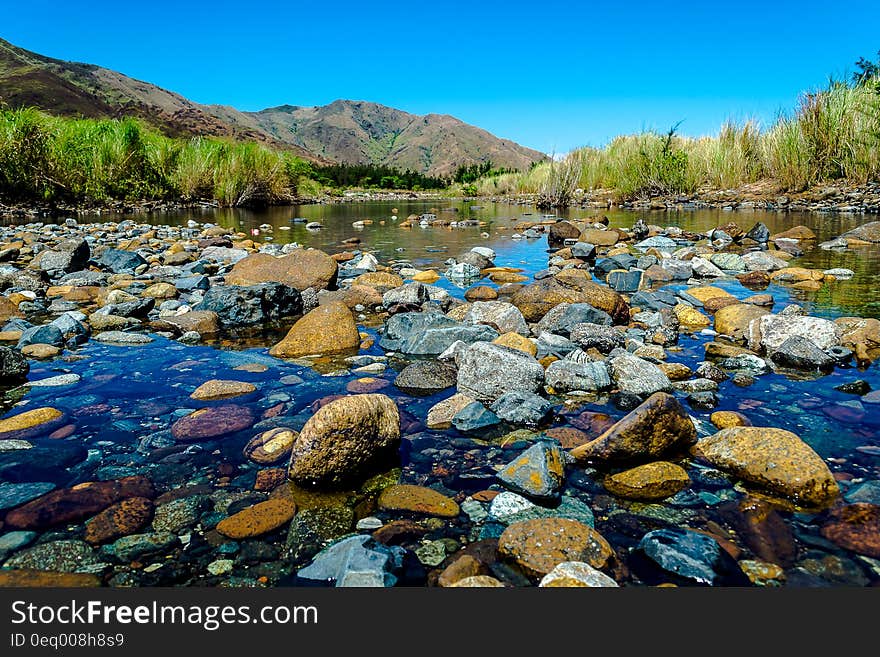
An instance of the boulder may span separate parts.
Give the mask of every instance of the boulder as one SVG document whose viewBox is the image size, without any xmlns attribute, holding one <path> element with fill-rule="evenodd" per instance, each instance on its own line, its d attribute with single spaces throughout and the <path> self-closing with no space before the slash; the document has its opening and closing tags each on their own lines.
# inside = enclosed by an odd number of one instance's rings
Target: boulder
<svg viewBox="0 0 880 657">
<path fill-rule="evenodd" d="M 417 396 L 424 396 L 433 394 L 450 387 L 456 385 L 457 373 L 455 368 L 440 362 L 432 361 L 419 361 L 406 366 L 395 379 L 394 384 L 406 393 Z"/>
<path fill-rule="evenodd" d="M 28 361 L 19 351 L 7 346 L 0 346 L 0 384 L 10 384 L 19 383 L 25 381 L 30 368 Z"/>
<path fill-rule="evenodd" d="M 534 393 L 523 391 L 512 391 L 504 394 L 492 404 L 491 411 L 502 420 L 511 424 L 529 426 L 537 426 L 544 423 L 552 414 L 553 405 L 547 400 Z"/>
<path fill-rule="evenodd" d="M 749 586 L 749 581 L 736 562 L 720 545 L 716 540 L 704 534 L 686 529 L 673 527 L 655 530 L 647 533 L 641 540 L 637 548 L 638 555 L 654 568 L 662 572 L 656 578 L 667 581 L 671 577 L 674 583 L 693 585 Z"/>
<path fill-rule="evenodd" d="M 256 537 L 276 530 L 288 524 L 296 513 L 296 506 L 293 501 L 285 497 L 277 497 L 256 504 L 240 511 L 220 521 L 216 527 L 217 532 L 227 537 L 238 540 Z"/>
<path fill-rule="evenodd" d="M 557 360 L 550 364 L 545 373 L 545 383 L 557 393 L 562 393 L 574 391 L 581 391 L 592 392 L 611 388 L 611 379 L 609 375 L 607 366 L 602 362 L 577 362 L 566 360 Z"/>
<path fill-rule="evenodd" d="M 320 250 L 299 248 L 284 256 L 277 257 L 264 253 L 251 254 L 237 262 L 225 278 L 226 283 L 230 285 L 249 286 L 261 283 L 275 282 L 284 284 L 301 291 L 307 288 L 322 289 L 335 289 L 339 264 L 334 259 Z"/>
<path fill-rule="evenodd" d="M 269 350 L 270 355 L 281 358 L 294 358 L 314 354 L 329 354 L 358 349 L 360 342 L 360 336 L 353 317 L 347 306 L 340 301 L 317 307 L 305 315 L 293 325 L 286 336 Z"/>
<path fill-rule="evenodd" d="M 497 332 L 489 326 L 463 324 L 438 312 L 431 311 L 416 313 L 398 313 L 389 318 L 379 343 L 383 349 L 413 355 L 440 355 L 458 340 L 467 344 L 482 341 L 490 342 L 499 336 Z"/>
<path fill-rule="evenodd" d="M 450 498 L 430 488 L 405 484 L 399 484 L 386 487 L 379 496 L 377 503 L 379 509 L 387 511 L 401 511 L 439 517 L 453 518 L 459 515 L 459 505 Z"/>
<path fill-rule="evenodd" d="M 621 351 L 609 359 L 609 369 L 612 379 L 620 391 L 641 396 L 646 396 L 663 391 L 668 391 L 672 389 L 672 383 L 659 367 L 634 355 Z"/>
<path fill-rule="evenodd" d="M 777 364 L 798 369 L 811 370 L 832 370 L 835 365 L 835 360 L 816 346 L 812 340 L 798 335 L 792 335 L 783 342 L 776 350 L 769 354 L 770 358 Z"/>
<path fill-rule="evenodd" d="M 736 303 L 717 310 L 714 316 L 714 328 L 717 333 L 729 336 L 738 341 L 748 339 L 749 327 L 751 321 L 768 314 L 767 310 L 751 304 Z"/>
<path fill-rule="evenodd" d="M 768 353 L 777 352 L 783 343 L 792 336 L 797 336 L 811 340 L 819 349 L 824 350 L 840 345 L 842 333 L 841 327 L 831 321 L 821 318 L 797 315 L 779 314 L 764 314 L 750 322 L 748 336 L 750 349 L 757 351 L 762 348 Z"/>
<path fill-rule="evenodd" d="M 647 501 L 661 500 L 671 496 L 688 487 L 691 483 L 686 471 L 681 467 L 675 464 L 663 461 L 656 461 L 605 477 L 603 484 L 606 489 L 614 495 L 628 499 Z"/>
<path fill-rule="evenodd" d="M 177 420 L 171 427 L 171 433 L 177 442 L 198 442 L 217 438 L 249 428 L 255 423 L 256 419 L 250 407 L 242 406 L 235 404 L 227 404 L 197 410 Z"/>
<path fill-rule="evenodd" d="M 539 441 L 530 447 L 498 472 L 498 478 L 504 486 L 515 492 L 536 500 L 553 501 L 558 499 L 565 475 L 564 470 L 564 454 L 558 445 L 548 441 Z"/>
<path fill-rule="evenodd" d="M 544 370 L 534 358 L 518 350 L 486 342 L 477 342 L 466 349 L 461 355 L 457 377 L 458 391 L 480 401 L 493 402 L 507 392 L 514 391 L 536 392 L 544 382 Z"/>
<path fill-rule="evenodd" d="M 561 303 L 549 311 L 537 324 L 538 330 L 569 337 L 574 326 L 585 323 L 606 326 L 610 326 L 612 322 L 611 317 L 605 312 L 585 303 Z"/>
<path fill-rule="evenodd" d="M 569 561 L 580 561 L 598 569 L 609 567 L 615 553 L 604 537 L 591 527 L 577 521 L 565 518 L 539 518 L 513 523 L 507 527 L 499 538 L 498 553 L 502 559 L 512 562 L 529 577 L 542 578 L 561 563 Z"/>
<path fill-rule="evenodd" d="M 560 303 L 586 303 L 608 314 L 616 324 L 626 324 L 629 319 L 629 309 L 625 300 L 616 292 L 593 281 L 588 271 L 573 269 L 566 269 L 553 277 L 544 279 L 521 288 L 512 295 L 511 301 L 521 312 L 527 322 L 537 322 Z"/>
<path fill-rule="evenodd" d="M 248 286 L 226 285 L 211 287 L 205 294 L 201 302 L 194 307 L 194 311 L 207 311 L 215 313 L 223 327 L 230 328 L 264 323 L 300 314 L 304 308 L 299 290 L 281 283 L 271 282 Z"/>
<path fill-rule="evenodd" d="M 501 333 L 515 332 L 526 336 L 530 333 L 526 322 L 521 312 L 512 304 L 501 301 L 477 301 L 473 302 L 462 320 L 466 323 L 475 324 L 486 324 Z"/>
</svg>

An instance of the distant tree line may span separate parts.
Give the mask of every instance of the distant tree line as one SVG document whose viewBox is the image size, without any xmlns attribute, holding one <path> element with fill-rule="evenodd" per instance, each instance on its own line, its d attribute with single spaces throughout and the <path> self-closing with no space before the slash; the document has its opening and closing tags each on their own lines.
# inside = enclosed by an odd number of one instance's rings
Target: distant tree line
<svg viewBox="0 0 880 657">
<path fill-rule="evenodd" d="M 498 168 L 494 168 L 491 160 L 487 160 L 486 162 L 467 165 L 463 164 L 457 168 L 453 178 L 453 182 L 464 184 L 472 183 L 483 177 L 489 176 L 500 175 L 506 173 L 512 173 L 513 169 Z"/>
<path fill-rule="evenodd" d="M 428 176 L 408 169 L 403 171 L 393 167 L 368 164 L 342 164 L 320 166 L 312 166 L 311 177 L 323 185 L 333 187 L 355 187 L 389 189 L 425 190 L 432 189 L 442 189 L 448 186 L 449 181 L 438 177 Z"/>
</svg>

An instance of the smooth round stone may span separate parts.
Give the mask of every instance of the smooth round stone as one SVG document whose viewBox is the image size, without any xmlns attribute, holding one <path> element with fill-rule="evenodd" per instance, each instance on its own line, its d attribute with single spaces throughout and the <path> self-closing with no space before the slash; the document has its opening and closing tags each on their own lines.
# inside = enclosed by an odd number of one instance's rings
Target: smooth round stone
<svg viewBox="0 0 880 657">
<path fill-rule="evenodd" d="M 675 527 L 648 532 L 639 543 L 637 551 L 667 575 L 679 578 L 689 583 L 703 585 L 724 585 L 743 586 L 750 582 L 734 560 L 720 545 L 715 539 L 699 532 Z"/>
<path fill-rule="evenodd" d="M 129 333 L 121 331 L 103 331 L 92 337 L 98 342 L 116 345 L 133 346 L 147 344 L 153 342 L 153 338 L 143 334 Z"/>
<path fill-rule="evenodd" d="M 239 539 L 250 538 L 271 532 L 289 523 L 296 513 L 296 506 L 294 502 L 286 498 L 280 497 L 267 500 L 245 509 L 217 523 L 216 530 L 223 535 L 233 539 Z"/>
<path fill-rule="evenodd" d="M 549 573 L 560 563 L 567 561 L 583 561 L 596 568 L 606 567 L 615 553 L 601 534 L 584 524 L 573 520 L 562 518 L 542 518 L 515 523 L 507 527 L 499 538 L 498 552 L 501 557 L 514 563 L 529 576 L 539 578 Z"/>
<path fill-rule="evenodd" d="M 91 544 L 97 544 L 107 542 L 121 537 L 139 532 L 148 525 L 152 517 L 153 505 L 151 500 L 141 497 L 134 497 L 119 502 L 109 507 L 87 522 L 84 534 L 84 539 Z"/>
<path fill-rule="evenodd" d="M 836 508 L 829 512 L 829 519 L 822 527 L 821 532 L 824 537 L 841 547 L 875 559 L 880 558 L 880 506 L 868 503 L 857 503 Z"/>
<path fill-rule="evenodd" d="M 49 407 L 40 407 L 0 420 L 0 439 L 26 439 L 54 429 L 64 420 L 64 414 L 60 410 Z"/>
<path fill-rule="evenodd" d="M 607 477 L 603 480 L 605 488 L 613 494 L 623 498 L 649 501 L 665 499 L 688 487 L 691 483 L 687 472 L 678 465 L 663 461 L 659 461 L 639 466 Z"/>
<path fill-rule="evenodd" d="M 359 520 L 356 525 L 356 529 L 360 531 L 373 531 L 383 526 L 384 524 L 382 520 L 373 516 L 369 516 Z"/>
<path fill-rule="evenodd" d="M 346 386 L 346 390 L 351 393 L 360 394 L 377 392 L 391 385 L 388 380 L 370 377 L 363 377 L 350 382 Z"/>
<path fill-rule="evenodd" d="M 460 509 L 457 503 L 450 498 L 429 488 L 405 484 L 398 484 L 384 489 L 378 498 L 378 507 L 383 510 L 390 511 L 405 511 L 440 517 L 447 517 L 452 518 L 458 516 Z"/>
<path fill-rule="evenodd" d="M 193 442 L 223 436 L 252 427 L 256 420 L 251 408 L 238 405 L 231 404 L 197 410 L 181 418 L 174 423 L 171 428 L 172 436 L 179 442 Z"/>
<path fill-rule="evenodd" d="M 59 347 L 47 344 L 32 344 L 22 347 L 21 352 L 24 356 L 37 359 L 49 359 L 57 356 L 63 351 Z"/>
<path fill-rule="evenodd" d="M 570 561 L 560 563 L 549 573 L 543 577 L 539 583 L 539 587 L 588 587 L 592 588 L 601 587 L 618 587 L 617 583 L 611 578 L 588 564 L 583 562 Z"/>
<path fill-rule="evenodd" d="M 206 382 L 197 387 L 195 391 L 190 395 L 191 399 L 206 401 L 220 400 L 252 393 L 256 391 L 256 386 L 250 383 L 230 380 L 223 380 L 213 379 Z"/>
<path fill-rule="evenodd" d="M 262 465 L 268 465 L 276 463 L 288 458 L 299 433 L 294 430 L 283 427 L 276 427 L 260 434 L 249 441 L 243 451 L 246 458 Z"/>
<path fill-rule="evenodd" d="M 252 373 L 261 373 L 265 372 L 270 368 L 266 365 L 261 363 L 244 363 L 246 364 L 239 365 L 233 368 L 234 370 L 239 371 L 244 371 Z"/>
<path fill-rule="evenodd" d="M 64 374 L 32 381 L 28 381 L 25 385 L 32 387 L 59 387 L 78 383 L 81 379 L 80 375 L 73 373 L 67 373 L 69 374 Z"/>
<path fill-rule="evenodd" d="M 723 429 L 740 426 L 751 426 L 751 422 L 743 414 L 733 411 L 715 411 L 710 416 L 710 421 L 717 429 Z"/>
</svg>

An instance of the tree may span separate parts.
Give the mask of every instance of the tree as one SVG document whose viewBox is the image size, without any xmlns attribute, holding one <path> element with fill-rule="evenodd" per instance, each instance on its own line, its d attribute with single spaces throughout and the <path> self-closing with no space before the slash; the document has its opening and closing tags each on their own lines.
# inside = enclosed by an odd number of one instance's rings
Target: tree
<svg viewBox="0 0 880 657">
<path fill-rule="evenodd" d="M 878 50 L 878 60 L 873 62 L 863 57 L 859 58 L 855 65 L 860 70 L 852 75 L 852 81 L 855 86 L 865 85 L 874 81 L 880 80 L 880 50 Z"/>
</svg>

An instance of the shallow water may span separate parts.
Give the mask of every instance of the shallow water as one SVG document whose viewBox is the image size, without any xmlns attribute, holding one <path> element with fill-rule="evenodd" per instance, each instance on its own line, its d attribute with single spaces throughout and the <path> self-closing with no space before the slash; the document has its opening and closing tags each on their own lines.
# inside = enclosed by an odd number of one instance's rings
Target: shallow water
<svg viewBox="0 0 880 657">
<path fill-rule="evenodd" d="M 214 378 L 253 382 L 258 392 L 229 401 L 253 407 L 258 417 L 283 416 L 285 425 L 299 430 L 313 412 L 312 403 L 324 396 L 352 392 L 360 375 L 347 370 L 339 359 L 318 369 L 272 358 L 266 352 L 277 336 L 269 333 L 258 347 L 237 344 L 188 346 L 157 336 L 148 346 L 116 347 L 90 342 L 63 358 L 31 365 L 30 382 L 70 372 L 82 378 L 72 385 L 7 391 L 5 407 L 18 399 L 33 407 L 50 405 L 68 412 L 75 431 L 63 440 L 89 449 L 89 459 L 68 472 L 57 468 L 49 473 L 38 463 L 24 464 L 1 475 L 10 481 L 52 481 L 60 487 L 94 479 L 113 479 L 132 474 L 148 474 L 161 489 L 207 483 L 217 488 L 251 490 L 258 467 L 241 457 L 242 445 L 257 433 L 253 428 L 216 441 L 166 453 L 153 450 L 174 445 L 168 430 L 173 421 L 193 409 L 227 402 L 194 402 L 188 395 L 202 382 Z M 342 240 L 359 236 L 359 248 L 375 252 L 380 261 L 407 259 L 420 268 L 444 269 L 444 260 L 480 244 L 497 251 L 496 265 L 518 267 L 530 275 L 547 266 L 547 239 L 514 239 L 517 222 L 541 220 L 540 211 L 518 206 L 437 201 L 322 205 L 269 209 L 263 212 L 231 210 L 125 217 L 139 222 L 181 224 L 190 219 L 232 227 L 283 243 L 292 241 L 333 252 L 342 251 Z M 859 378 L 880 390 L 880 366 L 876 362 L 866 369 L 838 368 L 830 375 L 811 377 L 775 373 L 758 377 L 754 384 L 743 389 L 727 381 L 720 385 L 718 410 L 739 410 L 757 425 L 785 428 L 799 435 L 820 454 L 847 485 L 880 478 L 880 407 L 833 388 Z M 384 374 L 375 375 L 412 423 L 411 437 L 404 441 L 404 481 L 436 486 L 453 495 L 485 489 L 494 482 L 492 466 L 509 462 L 526 444 L 474 440 L 455 431 L 423 431 L 427 409 L 451 392 L 416 399 L 399 392 L 391 382 L 405 363 L 392 360 Z M 707 496 L 701 502 L 682 496 L 677 504 L 641 505 L 614 500 L 602 488 L 600 479 L 582 481 L 582 495 L 604 522 L 596 527 L 621 551 L 639 542 L 627 518 L 636 518 L 646 532 L 654 522 L 703 527 L 730 527 L 728 503 L 744 500 L 743 489 L 699 476 L 699 467 L 692 472 L 692 492 Z M 775 296 L 777 311 L 789 301 L 804 304 L 811 314 L 832 318 L 845 315 L 880 316 L 880 248 L 838 253 L 812 249 L 791 264 L 814 268 L 846 267 L 857 272 L 853 279 L 824 286 L 820 293 L 806 293 L 775 285 L 765 291 Z M 863 584 L 880 579 L 877 562 L 838 548 L 821 537 L 812 515 L 781 511 L 797 556 L 787 559 L 791 581 L 806 584 Z M 760 220 L 774 233 L 799 224 L 810 226 L 822 242 L 866 221 L 861 217 L 751 212 L 603 212 L 615 226 L 629 226 L 637 220 L 701 231 L 735 220 L 744 230 Z M 189 569 L 161 570 L 134 578 L 140 584 L 219 583 L 204 574 L 204 564 L 219 556 L 208 549 Z M 485 227 L 401 229 L 398 225 L 408 215 L 433 209 L 443 218 L 486 221 Z M 246 579 L 259 571 L 278 584 L 291 573 L 283 558 L 267 558 L 235 569 L 235 575 Z M 691 364 L 702 360 L 704 335 L 682 336 L 669 359 Z M 598 411 L 617 419 L 626 413 L 599 397 L 576 408 L 556 406 L 568 419 L 577 411 Z M 755 294 L 732 279 L 713 283 L 742 298 Z M 291 220 L 296 217 L 323 222 L 324 228 L 314 232 Z M 254 373 L 233 369 L 249 362 L 266 364 L 266 372 Z M 443 278 L 437 283 L 461 299 L 464 291 Z M 709 411 L 687 409 L 710 430 Z M 601 213 L 572 209 L 561 216 L 581 218 Z M 284 541 L 283 533 L 262 539 L 270 546 Z M 40 437 L 31 442 L 50 447 L 58 442 Z M 451 536 L 468 532 L 466 526 L 446 530 Z M 353 221 L 372 219 L 364 228 L 352 228 Z M 375 345 L 362 353 L 384 355 Z M 321 375 L 337 369 L 339 376 Z"/>
</svg>

